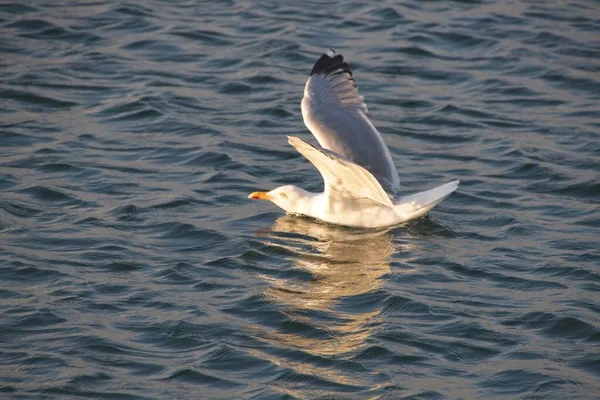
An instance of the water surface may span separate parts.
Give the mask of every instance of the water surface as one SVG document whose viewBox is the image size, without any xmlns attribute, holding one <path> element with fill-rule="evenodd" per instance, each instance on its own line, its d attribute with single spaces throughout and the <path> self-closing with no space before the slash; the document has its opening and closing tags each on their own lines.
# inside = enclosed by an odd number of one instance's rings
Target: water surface
<svg viewBox="0 0 600 400">
<path fill-rule="evenodd" d="M 81 1 L 59 2 L 6 2 L 0 5 L 0 260 L 0 392 L 7 398 L 273 399 L 526 398 L 590 399 L 600 397 L 600 118 L 600 15 L 595 1 L 562 2 L 420 1 L 397 2 L 160 2 Z M 460 189 L 424 218 L 395 229 L 372 231 L 338 228 L 287 215 L 268 203 L 247 201 L 248 192 L 289 184 L 320 191 L 322 184 L 317 171 L 287 144 L 286 134 L 313 140 L 299 115 L 303 86 L 315 60 L 330 47 L 347 57 L 374 121 L 391 149 L 405 192 L 424 190 L 460 178 Z"/>
</svg>

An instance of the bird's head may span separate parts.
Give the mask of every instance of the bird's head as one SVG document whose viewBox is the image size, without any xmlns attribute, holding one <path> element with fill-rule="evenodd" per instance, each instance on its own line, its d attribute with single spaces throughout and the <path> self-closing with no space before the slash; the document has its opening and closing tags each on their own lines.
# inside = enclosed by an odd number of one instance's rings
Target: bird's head
<svg viewBox="0 0 600 400">
<path fill-rule="evenodd" d="M 261 192 L 259 191 L 251 193 L 248 197 L 249 199 L 260 200 L 269 200 L 287 212 L 292 212 L 296 213 L 301 211 L 302 204 L 306 202 L 308 193 L 302 189 L 292 185 L 285 185 L 287 186 L 282 186 L 268 192 Z"/>
</svg>

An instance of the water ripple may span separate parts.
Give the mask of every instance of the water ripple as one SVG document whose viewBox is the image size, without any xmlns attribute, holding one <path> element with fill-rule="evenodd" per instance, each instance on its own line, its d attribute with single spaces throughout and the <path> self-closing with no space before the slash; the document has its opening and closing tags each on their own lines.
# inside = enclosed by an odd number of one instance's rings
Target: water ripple
<svg viewBox="0 0 600 400">
<path fill-rule="evenodd" d="M 0 5 L 1 54 L 0 195 L 0 343 L 0 393 L 17 398 L 196 398 L 200 392 L 203 398 L 599 398 L 600 282 L 598 241 L 600 182 L 598 35 L 600 28 L 592 2 L 557 4 L 546 1 L 510 4 L 461 0 L 391 4 L 360 2 L 251 3 L 235 1 L 126 4 L 110 1 Z M 284 139 L 289 134 L 311 138 L 299 114 L 303 85 L 314 60 L 329 47 L 347 56 L 375 123 L 389 145 L 405 191 L 428 189 L 437 182 L 461 179 L 461 188 L 428 216 L 395 229 L 368 231 L 331 227 L 309 219 L 286 216 L 272 206 L 246 201 L 247 193 L 289 183 L 321 191 L 320 176 Z"/>
</svg>

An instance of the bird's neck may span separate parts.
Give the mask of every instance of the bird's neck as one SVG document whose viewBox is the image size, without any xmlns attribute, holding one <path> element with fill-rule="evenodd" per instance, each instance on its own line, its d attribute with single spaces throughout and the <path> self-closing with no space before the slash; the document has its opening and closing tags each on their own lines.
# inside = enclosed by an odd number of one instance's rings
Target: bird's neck
<svg viewBox="0 0 600 400">
<path fill-rule="evenodd" d="M 320 213 L 323 207 L 322 202 L 323 193 L 314 193 L 306 191 L 302 189 L 302 196 L 297 199 L 295 205 L 295 210 L 285 210 L 292 213 L 296 213 L 304 215 L 311 217 L 319 218 Z"/>
</svg>

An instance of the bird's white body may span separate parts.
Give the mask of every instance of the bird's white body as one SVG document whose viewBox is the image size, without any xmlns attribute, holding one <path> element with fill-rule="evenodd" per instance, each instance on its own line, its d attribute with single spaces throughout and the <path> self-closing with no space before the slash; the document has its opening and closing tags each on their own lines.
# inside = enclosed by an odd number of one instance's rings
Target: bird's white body
<svg viewBox="0 0 600 400">
<path fill-rule="evenodd" d="M 331 224 L 353 227 L 374 228 L 391 226 L 401 224 L 420 217 L 424 215 L 453 192 L 458 186 L 459 181 L 454 181 L 428 191 L 422 192 L 412 195 L 401 197 L 395 201 L 391 207 L 377 203 L 369 199 L 336 199 L 325 192 L 317 193 L 308 192 L 295 186 L 284 186 L 266 193 L 271 201 L 290 214 L 298 214 L 318 219 Z"/>
<path fill-rule="evenodd" d="M 321 147 L 316 147 L 296 137 L 288 137 L 290 143 L 318 169 L 324 180 L 325 188 L 323 193 L 311 193 L 295 186 L 283 186 L 269 192 L 254 192 L 248 198 L 269 200 L 289 213 L 309 216 L 332 224 L 355 227 L 373 228 L 397 225 L 422 216 L 452 193 L 459 186 L 456 180 L 427 191 L 400 197 L 395 196 L 399 188 L 399 177 L 389 151 L 382 137 L 366 115 L 367 107 L 355 84 L 348 66 L 341 55 L 334 56 L 334 52 L 328 52 L 317 61 L 305 86 L 302 110 L 305 124 L 317 139 Z"/>
<path fill-rule="evenodd" d="M 297 209 L 291 212 L 315 218 L 331 224 L 355 227 L 374 228 L 391 225 L 395 225 L 403 222 L 401 214 L 397 213 L 395 207 L 391 208 L 374 203 L 356 202 L 345 202 L 333 201 L 323 193 L 316 193 L 309 196 L 301 209 Z M 402 208 L 403 204 L 398 206 Z"/>
</svg>

